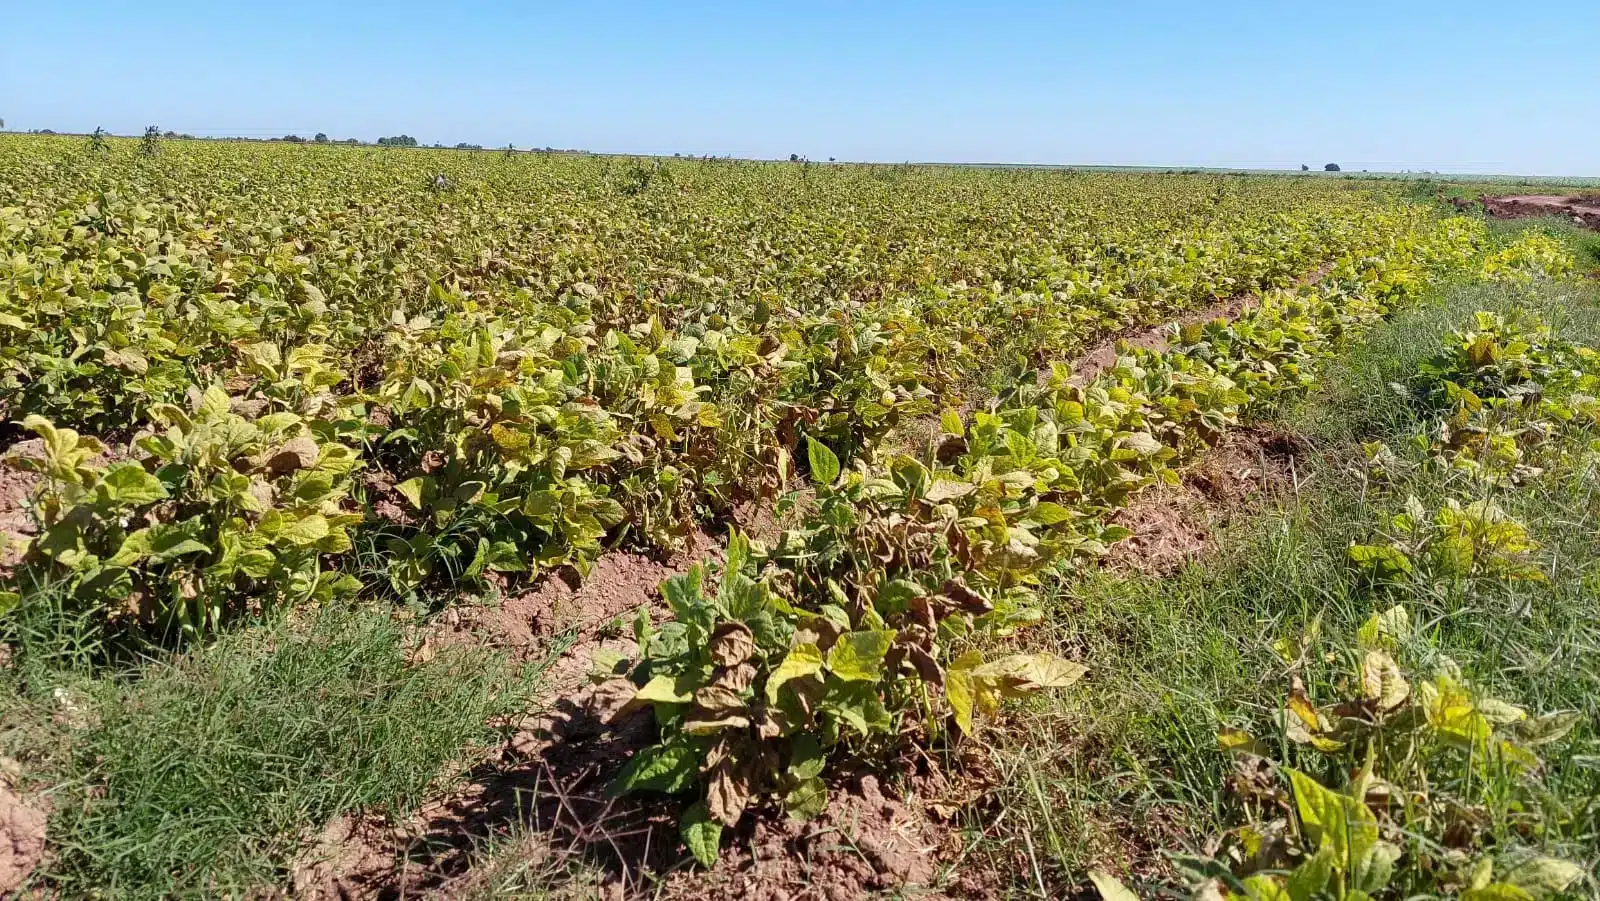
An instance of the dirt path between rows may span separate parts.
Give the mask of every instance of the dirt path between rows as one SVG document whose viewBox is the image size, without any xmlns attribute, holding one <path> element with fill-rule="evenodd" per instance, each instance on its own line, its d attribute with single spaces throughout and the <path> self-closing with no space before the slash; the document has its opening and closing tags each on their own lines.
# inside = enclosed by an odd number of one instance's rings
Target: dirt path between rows
<svg viewBox="0 0 1600 901">
<path fill-rule="evenodd" d="M 1219 319 L 1231 321 L 1260 304 L 1260 294 L 1250 293 L 1235 296 L 1161 324 L 1110 337 L 1071 361 L 1072 373 L 1071 383 L 1081 387 L 1115 366 L 1120 354 L 1119 346 L 1159 352 L 1166 350 L 1175 328 L 1196 324 L 1205 324 Z M 1333 269 L 1333 264 L 1328 263 L 1296 280 L 1292 288 L 1311 287 L 1320 282 Z"/>
</svg>

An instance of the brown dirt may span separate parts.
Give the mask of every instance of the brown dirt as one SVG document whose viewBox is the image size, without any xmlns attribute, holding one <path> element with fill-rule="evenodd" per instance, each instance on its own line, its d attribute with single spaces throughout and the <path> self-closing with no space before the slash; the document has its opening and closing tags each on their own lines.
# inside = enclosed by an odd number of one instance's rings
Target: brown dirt
<svg viewBox="0 0 1600 901">
<path fill-rule="evenodd" d="M 1160 574 L 1171 572 L 1201 555 L 1211 545 L 1215 529 L 1262 500 L 1299 491 L 1310 448 L 1300 436 L 1268 428 L 1245 428 L 1228 433 L 1221 442 L 1183 472 L 1181 485 L 1156 487 L 1135 497 L 1130 506 L 1114 515 L 1111 521 L 1134 531 L 1132 536 L 1112 546 L 1106 560 L 1108 566 Z"/>
<path fill-rule="evenodd" d="M 306 848 L 292 870 L 295 896 L 316 899 L 384 898 L 440 892 L 471 878 L 484 844 L 517 831 L 527 833 L 526 852 L 556 860 L 575 855 L 606 860 L 620 885 L 646 860 L 676 846 L 676 825 L 660 802 L 614 801 L 603 796 L 606 783 L 629 756 L 652 741 L 647 717 L 635 717 L 615 730 L 601 726 L 609 700 L 589 682 L 597 652 L 637 653 L 630 623 L 641 606 L 658 622 L 667 615 L 658 590 L 662 581 L 717 553 L 716 541 L 698 532 L 683 552 L 665 560 L 629 552 L 614 552 L 597 560 L 586 579 L 570 571 L 554 573 L 494 606 L 454 608 L 421 632 L 416 656 L 427 657 L 439 646 L 466 644 L 507 649 L 523 661 L 553 659 L 544 674 L 542 708 L 518 725 L 497 758 L 479 763 L 463 784 L 425 804 L 417 814 L 397 823 L 360 813 L 335 820 Z M 634 848 L 633 835 L 642 828 L 643 851 Z"/>
<path fill-rule="evenodd" d="M 575 644 L 562 658 L 582 657 L 596 637 L 615 630 L 608 628 L 620 617 L 626 633 L 633 612 L 642 607 L 659 607 L 659 585 L 668 578 L 687 571 L 690 566 L 714 555 L 718 543 L 703 533 L 695 533 L 683 551 L 665 560 L 634 552 L 612 552 L 597 560 L 586 578 L 567 568 L 546 576 L 525 590 L 509 595 L 496 606 L 463 608 L 456 619 L 443 625 L 455 634 L 444 638 L 445 643 L 469 642 L 507 648 L 525 660 L 543 656 L 560 636 L 576 633 Z"/>
<path fill-rule="evenodd" d="M 1508 219 L 1549 216 L 1560 216 L 1569 218 L 1575 223 L 1588 228 L 1600 230 L 1600 195 L 1569 195 L 1561 196 L 1539 195 L 1515 195 L 1492 197 L 1486 195 L 1480 198 L 1486 212 L 1495 218 Z"/>
<path fill-rule="evenodd" d="M 920 898 L 939 897 L 930 893 L 938 876 L 939 853 L 952 837 L 919 806 L 886 791 L 875 776 L 865 774 L 851 784 L 833 788 L 828 809 L 813 821 L 796 822 L 775 811 L 763 811 L 742 827 L 740 840 L 725 848 L 723 858 L 712 871 L 679 871 L 667 877 L 664 899 L 741 898 L 750 901 L 846 901 L 901 889 Z"/>
<path fill-rule="evenodd" d="M 44 860 L 46 849 L 46 829 L 48 814 L 43 808 L 26 800 L 13 788 L 12 777 L 15 767 L 9 760 L 0 759 L 0 897 L 8 897 L 25 883 L 38 864 Z"/>
<path fill-rule="evenodd" d="M 21 562 L 24 547 L 35 533 L 34 523 L 24 504 L 40 483 L 42 477 L 35 473 L 22 471 L 0 462 L 0 574 Z M 33 454 L 42 450 L 42 441 L 37 438 L 15 444 L 4 452 L 6 456 L 12 453 Z"/>
</svg>

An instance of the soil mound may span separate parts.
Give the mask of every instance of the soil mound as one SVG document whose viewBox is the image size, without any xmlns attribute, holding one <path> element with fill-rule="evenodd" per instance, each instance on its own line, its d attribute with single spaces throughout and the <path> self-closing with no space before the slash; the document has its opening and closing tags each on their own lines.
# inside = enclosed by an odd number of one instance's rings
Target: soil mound
<svg viewBox="0 0 1600 901">
<path fill-rule="evenodd" d="M 1496 218 L 1507 219 L 1550 216 L 1562 216 L 1572 219 L 1575 223 L 1591 229 L 1600 230 L 1600 195 L 1576 195 L 1562 196 L 1540 195 L 1512 195 L 1496 197 L 1485 196 L 1480 199 L 1487 213 Z"/>
</svg>

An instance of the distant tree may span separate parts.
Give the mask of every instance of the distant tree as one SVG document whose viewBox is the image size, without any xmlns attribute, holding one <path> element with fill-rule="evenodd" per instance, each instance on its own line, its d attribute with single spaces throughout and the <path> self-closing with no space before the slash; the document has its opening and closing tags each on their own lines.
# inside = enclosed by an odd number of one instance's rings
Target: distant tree
<svg viewBox="0 0 1600 901">
<path fill-rule="evenodd" d="M 1335 163 L 1329 163 L 1324 166 L 1324 171 L 1331 172 L 1337 172 L 1341 171 L 1341 167 Z"/>
<path fill-rule="evenodd" d="M 1301 164 L 1301 171 L 1309 171 L 1310 167 L 1305 164 Z"/>
<path fill-rule="evenodd" d="M 277 139 L 283 142 L 294 143 L 305 143 L 306 139 L 295 134 L 288 134 L 279 139 Z"/>
<path fill-rule="evenodd" d="M 345 140 L 344 144 L 345 143 L 349 145 L 359 145 L 360 143 L 359 139 L 353 137 Z"/>
<path fill-rule="evenodd" d="M 791 162 L 800 162 L 800 156 L 792 152 L 788 160 Z"/>
<path fill-rule="evenodd" d="M 4 129 L 5 127 L 5 122 L 3 118 L 0 118 L 0 129 Z"/>
<path fill-rule="evenodd" d="M 314 136 L 314 142 L 321 144 L 329 143 L 329 138 L 325 133 L 319 132 Z"/>
<path fill-rule="evenodd" d="M 417 140 L 413 137 L 404 134 L 396 136 L 378 138 L 377 144 L 381 146 L 395 146 L 414 147 L 418 146 Z"/>
<path fill-rule="evenodd" d="M 836 162 L 836 157 L 829 156 L 829 162 L 832 163 L 832 162 Z"/>
<path fill-rule="evenodd" d="M 466 142 L 461 142 L 454 146 L 456 149 L 467 150 L 481 150 L 483 149 L 482 145 L 474 144 Z"/>
</svg>

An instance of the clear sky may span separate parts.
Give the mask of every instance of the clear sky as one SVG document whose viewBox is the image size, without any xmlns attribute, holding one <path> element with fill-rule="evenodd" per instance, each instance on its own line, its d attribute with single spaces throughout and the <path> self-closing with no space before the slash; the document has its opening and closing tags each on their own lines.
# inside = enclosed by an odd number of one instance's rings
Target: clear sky
<svg viewBox="0 0 1600 901">
<path fill-rule="evenodd" d="M 876 160 L 1284 167 L 1335 161 L 1349 168 L 1600 176 L 1600 0 L 1433 0 L 1249 2 L 832 2 L 432 2 L 343 0 L 254 2 L 112 2 L 108 0 L 0 0 L 0 115 L 12 129 L 141 131 L 148 124 L 198 134 L 356 136 L 408 133 L 425 143 L 548 146 L 604 151 Z"/>
</svg>

